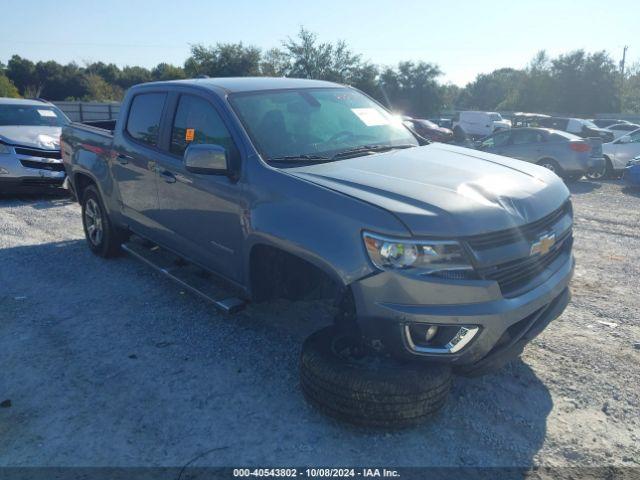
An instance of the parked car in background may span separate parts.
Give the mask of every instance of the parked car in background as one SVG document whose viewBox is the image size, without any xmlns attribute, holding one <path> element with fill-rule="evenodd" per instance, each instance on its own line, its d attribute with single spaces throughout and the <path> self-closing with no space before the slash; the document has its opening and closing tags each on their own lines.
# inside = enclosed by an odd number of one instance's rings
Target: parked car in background
<svg viewBox="0 0 640 480">
<path fill-rule="evenodd" d="M 525 127 L 498 132 L 482 140 L 477 144 L 477 148 L 484 151 L 519 159 L 541 165 L 568 180 L 577 180 L 592 170 L 601 171 L 604 167 L 604 159 L 602 155 L 602 141 L 596 138 L 584 139 L 578 136 L 561 131 L 539 128 L 531 128 Z"/>
<path fill-rule="evenodd" d="M 432 118 L 428 120 L 443 128 L 451 129 L 452 131 L 453 127 L 453 121 L 452 119 L 444 118 Z"/>
<path fill-rule="evenodd" d="M 511 128 L 511 122 L 502 118 L 500 114 L 496 112 L 468 111 L 464 111 L 459 113 L 459 119 L 453 123 L 454 136 L 458 139 L 468 136 L 475 138 L 480 138 L 491 134 L 497 131 Z"/>
<path fill-rule="evenodd" d="M 453 133 L 451 129 L 443 128 L 428 120 L 424 119 L 418 119 L 409 117 L 405 117 L 402 122 L 409 128 L 424 138 L 435 142 L 448 143 L 453 140 Z"/>
<path fill-rule="evenodd" d="M 61 157 L 59 139 L 62 127 L 70 123 L 69 119 L 54 105 L 42 100 L 30 100 L 7 98 L 0 98 L 0 193 L 12 193 L 16 192 L 33 193 L 54 190 L 60 191 L 66 176 Z"/>
<path fill-rule="evenodd" d="M 514 114 L 511 120 L 512 128 L 529 127 L 538 127 L 540 124 L 540 120 L 544 118 L 549 118 L 549 116 L 544 114 L 532 113 L 518 112 Z"/>
<path fill-rule="evenodd" d="M 631 132 L 635 130 L 640 129 L 640 125 L 629 123 L 621 123 L 619 124 L 615 124 L 605 128 L 607 130 L 612 131 L 614 135 L 614 139 L 616 139 Z"/>
<path fill-rule="evenodd" d="M 590 119 L 590 121 L 600 128 L 604 128 L 608 127 L 612 125 L 623 123 L 629 123 L 628 121 L 619 119 Z"/>
<path fill-rule="evenodd" d="M 640 156 L 639 156 L 632 159 L 624 169 L 623 178 L 627 185 L 635 188 L 640 187 Z"/>
<path fill-rule="evenodd" d="M 634 131 L 622 136 L 614 141 L 603 145 L 603 152 L 605 160 L 605 166 L 603 170 L 590 172 L 589 177 L 595 179 L 605 178 L 611 176 L 620 176 L 625 168 L 630 161 L 640 154 L 640 129 Z"/>
<path fill-rule="evenodd" d="M 574 134 L 584 138 L 591 137 L 598 137 L 602 139 L 603 143 L 614 141 L 614 136 L 613 132 L 603 129 L 586 119 L 574 118 L 550 117 L 540 119 L 539 124 L 541 127 L 559 130 Z"/>
</svg>

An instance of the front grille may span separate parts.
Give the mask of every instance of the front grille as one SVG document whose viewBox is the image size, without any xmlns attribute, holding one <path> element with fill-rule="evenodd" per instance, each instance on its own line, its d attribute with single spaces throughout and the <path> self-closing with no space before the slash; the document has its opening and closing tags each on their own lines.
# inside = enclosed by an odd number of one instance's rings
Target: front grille
<svg viewBox="0 0 640 480">
<path fill-rule="evenodd" d="M 28 160 L 19 160 L 23 167 L 30 168 L 39 169 L 53 171 L 64 171 L 64 165 L 61 163 L 50 163 L 40 162 Z"/>
<path fill-rule="evenodd" d="M 56 159 L 62 159 L 60 150 L 53 151 L 51 150 L 44 150 L 34 149 L 19 147 L 15 147 L 16 154 L 23 155 L 33 157 L 49 158 Z"/>
<path fill-rule="evenodd" d="M 571 203 L 568 201 L 558 209 L 543 218 L 523 226 L 495 232 L 467 237 L 463 239 L 473 250 L 482 250 L 494 248 L 524 240 L 529 241 L 535 240 L 540 233 L 549 229 L 561 218 L 566 214 L 571 212 Z"/>
<path fill-rule="evenodd" d="M 567 230 L 563 236 L 559 238 L 551 251 L 544 255 L 537 255 L 525 257 L 489 267 L 478 269 L 479 276 L 487 280 L 493 280 L 499 283 L 502 294 L 507 297 L 512 296 L 518 292 L 538 276 L 558 258 L 562 255 L 570 252 L 573 239 L 571 230 Z"/>
</svg>

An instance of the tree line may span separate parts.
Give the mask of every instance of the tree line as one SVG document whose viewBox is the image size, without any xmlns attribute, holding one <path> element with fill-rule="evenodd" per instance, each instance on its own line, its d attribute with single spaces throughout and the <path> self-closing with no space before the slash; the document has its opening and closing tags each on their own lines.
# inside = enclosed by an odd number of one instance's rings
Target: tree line
<svg viewBox="0 0 640 480">
<path fill-rule="evenodd" d="M 599 113 L 640 113 L 640 65 L 635 65 L 624 74 L 606 51 L 590 53 L 578 50 L 551 58 L 543 51 L 539 52 L 524 69 L 502 68 L 487 74 L 479 74 L 474 81 L 463 87 L 439 82 L 442 72 L 437 65 L 427 62 L 400 61 L 396 66 L 382 66 L 371 63 L 352 51 L 344 41 L 321 42 L 316 35 L 302 27 L 297 35 L 282 42 L 280 47 L 264 51 L 257 47 L 241 43 L 219 43 L 215 46 L 193 45 L 189 56 L 181 67 L 162 62 L 152 69 L 136 66 L 120 68 L 112 63 L 95 62 L 80 66 L 74 63 L 63 65 L 53 61 L 33 62 L 14 54 L 6 65 L 0 63 L 0 96 L 42 97 L 51 100 L 119 101 L 127 88 L 137 83 L 207 76 L 213 77 L 236 76 L 280 76 L 322 79 L 351 85 L 362 90 L 395 111 L 418 117 L 432 116 L 444 111 L 464 109 L 569 113 L 588 115 Z"/>
</svg>

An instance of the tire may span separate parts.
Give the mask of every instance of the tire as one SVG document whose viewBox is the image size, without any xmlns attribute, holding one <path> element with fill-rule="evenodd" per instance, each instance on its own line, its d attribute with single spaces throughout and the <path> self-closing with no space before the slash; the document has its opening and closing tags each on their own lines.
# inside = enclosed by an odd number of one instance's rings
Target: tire
<svg viewBox="0 0 640 480">
<path fill-rule="evenodd" d="M 82 197 L 82 217 L 83 227 L 88 246 L 94 254 L 106 258 L 117 256 L 122 252 L 120 246 L 127 238 L 127 232 L 114 226 L 107 213 L 97 188 L 93 185 L 89 185 L 84 190 Z"/>
<path fill-rule="evenodd" d="M 611 161 L 608 157 L 605 157 L 605 165 L 604 170 L 597 171 L 593 170 L 588 172 L 586 175 L 588 179 L 595 180 L 601 180 L 609 178 L 613 175 L 613 167 Z"/>
<path fill-rule="evenodd" d="M 542 159 L 537 163 L 538 165 L 548 169 L 560 177 L 564 178 L 564 173 L 562 169 L 558 163 L 555 160 L 551 159 Z"/>
<path fill-rule="evenodd" d="M 306 339 L 303 345 L 300 364 L 300 380 L 303 393 L 309 402 L 324 413 L 340 420 L 367 427 L 403 428 L 418 424 L 437 411 L 444 405 L 451 386 L 452 376 L 450 366 L 442 364 L 423 364 L 400 361 L 371 354 L 346 356 L 338 354 L 343 338 L 336 327 L 328 327 L 314 333 Z"/>
</svg>

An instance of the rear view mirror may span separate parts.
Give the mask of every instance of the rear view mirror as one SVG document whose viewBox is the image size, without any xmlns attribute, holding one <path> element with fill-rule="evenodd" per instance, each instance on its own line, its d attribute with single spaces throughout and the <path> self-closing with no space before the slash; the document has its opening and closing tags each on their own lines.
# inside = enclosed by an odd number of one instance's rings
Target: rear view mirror
<svg viewBox="0 0 640 480">
<path fill-rule="evenodd" d="M 219 145 L 207 144 L 190 144 L 185 152 L 184 157 L 185 166 L 188 171 L 195 173 L 205 174 L 224 175 L 228 174 L 229 168 L 228 156 L 225 148 Z"/>
</svg>

